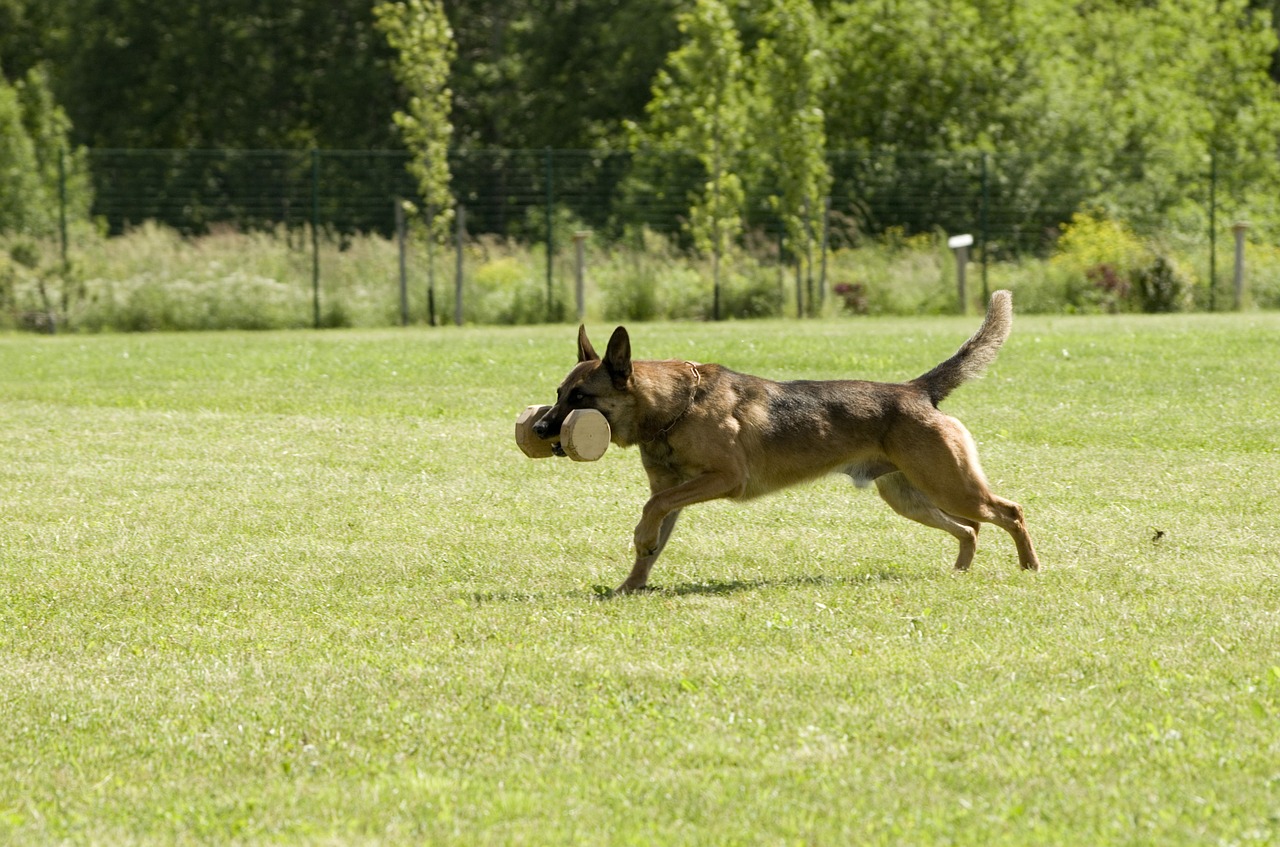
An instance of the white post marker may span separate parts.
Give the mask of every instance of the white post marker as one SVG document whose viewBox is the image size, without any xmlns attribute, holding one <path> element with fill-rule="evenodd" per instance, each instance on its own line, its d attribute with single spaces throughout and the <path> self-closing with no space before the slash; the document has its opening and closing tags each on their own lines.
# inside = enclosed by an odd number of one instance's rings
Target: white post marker
<svg viewBox="0 0 1280 847">
<path fill-rule="evenodd" d="M 948 247 L 954 251 L 957 267 L 957 284 L 961 314 L 967 314 L 968 310 L 965 275 L 968 258 L 968 248 L 975 242 L 972 234 L 961 234 L 948 238 Z"/>
</svg>

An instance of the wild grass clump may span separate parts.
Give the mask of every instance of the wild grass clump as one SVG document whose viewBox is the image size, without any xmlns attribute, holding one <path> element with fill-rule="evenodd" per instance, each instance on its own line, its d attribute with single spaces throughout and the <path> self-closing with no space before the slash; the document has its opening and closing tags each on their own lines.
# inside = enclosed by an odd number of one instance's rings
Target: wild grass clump
<svg viewBox="0 0 1280 847">
<path fill-rule="evenodd" d="M 76 226 L 65 263 L 57 243 L 21 237 L 0 237 L 0 328 L 86 332 L 388 326 L 400 323 L 452 323 L 516 326 L 578 319 L 574 221 L 558 221 L 549 282 L 546 246 L 486 235 L 466 240 L 461 258 L 461 310 L 457 309 L 458 257 L 454 247 L 413 238 L 407 246 L 402 302 L 399 245 L 391 238 L 323 231 L 315 241 L 307 229 L 241 232 L 225 227 L 195 238 L 149 222 L 113 238 L 86 226 Z M 1123 223 L 1098 214 L 1080 214 L 1065 227 L 1047 257 L 1025 255 L 983 265 L 976 253 L 968 265 L 966 306 L 980 311 L 983 291 L 1011 288 L 1021 312 L 1071 314 L 1184 311 L 1233 307 L 1230 250 L 1219 245 L 1216 288 L 1208 282 L 1208 250 L 1193 239 L 1140 236 Z M 779 263 L 777 246 L 760 238 L 722 258 L 720 265 L 720 316 L 731 320 L 794 316 L 801 298 L 824 316 L 952 314 L 959 310 L 955 258 L 942 232 L 911 235 L 892 230 L 827 253 L 825 294 L 816 262 L 812 279 L 798 279 L 789 258 Z M 583 316 L 608 321 L 711 320 L 716 302 L 710 260 L 690 254 L 675 238 L 646 229 L 612 242 L 588 234 L 584 246 Z M 1280 309 L 1280 247 L 1248 244 L 1245 308 Z"/>
</svg>

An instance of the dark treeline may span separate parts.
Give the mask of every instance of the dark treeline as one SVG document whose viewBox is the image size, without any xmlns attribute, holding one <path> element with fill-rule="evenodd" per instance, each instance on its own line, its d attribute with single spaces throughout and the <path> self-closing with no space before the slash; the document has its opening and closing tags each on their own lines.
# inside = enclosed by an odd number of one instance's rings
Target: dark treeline
<svg viewBox="0 0 1280 847">
<path fill-rule="evenodd" d="M 1276 220 L 1274 183 L 1280 122 L 1275 2 L 1244 0 L 773 0 L 750 2 L 713 0 L 727 10 L 734 44 L 741 44 L 746 147 L 731 167 L 758 194 L 768 162 L 790 139 L 795 112 L 764 126 L 757 64 L 790 21 L 812 22 L 814 75 L 822 148 L 838 154 L 1017 154 L 1029 157 L 1014 181 L 992 190 L 1043 198 L 1069 184 L 1079 201 L 1126 217 L 1200 228 L 1203 186 L 1213 170 L 1219 203 L 1246 209 L 1254 220 Z M 0 0 L 0 126 L 32 125 L 33 92 L 44 89 L 64 120 L 70 148 L 402 150 L 405 146 L 392 116 L 408 99 L 395 74 L 396 55 L 375 22 L 375 0 L 218 0 Z M 678 22 L 696 0 L 445 0 L 456 52 L 449 77 L 454 148 L 626 150 L 640 139 L 676 139 L 675 130 L 654 131 L 656 80 L 684 38 Z M 32 133 L 34 153 L 0 146 L 0 156 L 53 173 L 47 149 L 63 130 L 56 120 Z M 5 90 L 28 91 L 23 111 L 5 101 Z M 8 197 L 20 190 L 0 184 L 0 217 Z"/>
<path fill-rule="evenodd" d="M 73 142 L 91 147 L 398 148 L 391 112 L 403 105 L 391 71 L 392 52 L 374 25 L 373 0 L 278 0 L 268 4 L 238 0 L 0 0 L 0 68 L 11 82 L 42 63 L 48 70 L 54 94 L 71 119 Z M 1218 52 L 1266 52 L 1271 75 L 1280 74 L 1271 16 L 1278 3 L 1103 0 L 1070 3 L 1057 0 L 888 0 L 818 3 L 833 71 L 827 103 L 829 149 L 893 146 L 921 150 L 1035 141 L 1016 125 L 1017 112 L 1036 107 L 1107 105 L 1072 100 L 1050 86 L 1076 81 L 1080 97 L 1130 93 L 1129 110 L 1162 108 L 1154 89 L 1185 87 L 1184 70 Z M 642 119 L 655 74 L 680 38 L 675 23 L 681 0 L 568 0 L 535 3 L 512 0 L 454 0 L 445 6 L 458 48 L 452 79 L 455 137 L 459 145 L 514 148 L 587 148 L 621 144 L 622 121 Z M 747 49 L 752 49 L 758 3 L 730 3 Z M 1228 81 L 1222 97 L 1257 97 Z M 1239 62 L 1219 55 L 1216 62 L 1229 68 Z"/>
<path fill-rule="evenodd" d="M 372 0 L 280 0 L 268 4 L 237 0 L 0 0 L 0 67 L 9 80 L 21 79 L 33 66 L 47 65 L 55 95 L 71 119 L 73 142 L 95 148 L 265 148 L 394 149 L 401 146 L 390 115 L 403 105 L 391 70 L 392 52 L 374 23 Z M 587 0 L 549 4 L 487 1 L 446 3 L 458 50 L 453 76 L 455 136 L 459 144 L 511 148 L 592 148 L 618 132 L 622 120 L 642 115 L 652 77 L 676 39 L 674 0 Z"/>
</svg>

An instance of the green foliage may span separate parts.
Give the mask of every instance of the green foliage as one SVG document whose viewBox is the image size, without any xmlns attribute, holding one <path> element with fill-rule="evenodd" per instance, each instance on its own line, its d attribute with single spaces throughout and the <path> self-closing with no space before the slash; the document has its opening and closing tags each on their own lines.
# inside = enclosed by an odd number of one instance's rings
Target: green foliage
<svg viewBox="0 0 1280 847">
<path fill-rule="evenodd" d="M 902 0 L 889 4 L 834 2 L 829 13 L 833 79 L 827 104 L 829 143 L 833 149 L 931 151 L 1015 146 L 1008 111 L 1018 92 L 1032 88 L 1026 55 L 1036 24 L 1026 19 L 1048 4 L 1009 4 L 970 0 L 940 4 L 931 0 Z"/>
<path fill-rule="evenodd" d="M 1245 305 L 1263 309 L 1280 309 L 1280 248 L 1275 245 L 1249 242 L 1246 251 L 1246 262 L 1248 282 L 1248 291 Z"/>
<path fill-rule="evenodd" d="M 397 103 L 391 49 L 375 30 L 370 0 L 332 0 L 320 7 L 309 0 L 276 0 L 269 4 L 234 2 L 211 4 L 149 0 L 113 0 L 109 14 L 103 14 L 98 0 L 17 0 L 29 6 L 30 20 L 51 19 L 40 46 L 55 76 L 55 89 L 74 124 L 76 142 L 96 148 L 378 149 L 396 146 L 395 126 L 388 120 Z"/>
<path fill-rule="evenodd" d="M 719 317 L 720 297 L 719 259 L 727 255 L 742 230 L 745 193 L 740 171 L 745 162 L 748 133 L 748 97 L 740 37 L 728 9 L 721 0 L 698 0 L 678 18 L 683 44 L 669 55 L 653 86 L 653 96 L 646 109 L 648 121 L 641 137 L 659 150 L 688 152 L 696 159 L 705 177 L 692 196 L 688 229 L 696 249 L 713 258 L 714 316 Z"/>
<path fill-rule="evenodd" d="M 692 260 L 669 239 L 646 229 L 633 238 L 634 248 L 612 250 L 601 260 L 591 266 L 590 275 L 599 290 L 599 315 L 607 320 L 645 321 L 652 320 L 710 320 L 714 317 L 709 307 L 712 301 L 709 285 L 711 268 Z M 753 318 L 781 316 L 787 302 L 778 280 L 778 269 L 743 252 L 734 252 L 730 264 L 733 270 L 722 277 L 721 318 Z"/>
<path fill-rule="evenodd" d="M 763 35 L 757 46 L 754 61 L 756 118 L 752 121 L 751 142 L 768 164 L 767 169 L 776 190 L 771 203 L 782 220 L 792 252 L 809 277 L 814 274 L 814 249 L 819 237 L 831 178 L 826 153 L 825 115 L 822 108 L 830 73 L 827 63 L 825 33 L 810 0 L 773 0 L 760 15 Z M 816 302 L 802 304 L 810 315 L 816 312 Z"/>
<path fill-rule="evenodd" d="M 1062 298 L 1068 306 L 1079 310 L 1167 312 L 1183 310 L 1190 305 L 1193 278 L 1181 263 L 1155 242 L 1139 238 L 1126 224 L 1097 214 L 1080 213 L 1075 215 L 1058 240 L 1052 263 L 1067 271 L 1074 283 Z"/>
<path fill-rule="evenodd" d="M 545 280 L 529 257 L 489 248 L 483 251 L 472 264 L 473 268 L 464 296 L 464 319 L 470 322 L 504 325 L 542 323 L 548 319 Z"/>
<path fill-rule="evenodd" d="M 828 142 L 832 149 L 857 150 L 1026 152 L 1026 158 L 994 188 L 1015 201 L 1027 218 L 1053 225 L 1076 209 L 1097 207 L 1149 234 L 1173 226 L 1203 229 L 1207 176 L 1214 157 L 1232 206 L 1265 209 L 1274 220 L 1277 174 L 1272 142 L 1280 125 L 1278 90 L 1269 73 L 1277 42 L 1266 16 L 1242 0 L 1163 0 L 1153 3 L 1078 3 L 1056 0 L 1012 4 L 970 0 L 942 5 L 926 0 L 907 0 L 891 4 L 836 3 L 831 13 L 834 80 L 828 111 Z"/>
<path fill-rule="evenodd" d="M 456 29 L 466 28 L 460 36 L 463 51 L 471 58 L 454 77 L 460 98 L 477 107 L 479 97 L 493 107 L 460 109 L 454 118 L 461 123 L 460 135 L 473 143 L 492 144 L 500 137 L 505 146 L 530 149 L 618 149 L 626 145 L 618 132 L 622 120 L 640 120 L 651 94 L 650 84 L 668 53 L 678 45 L 677 11 L 686 5 L 685 0 L 577 0 L 571 3 L 502 4 L 510 20 L 500 20 L 500 12 L 472 4 L 457 4 L 450 10 Z"/>
<path fill-rule="evenodd" d="M 43 194 L 36 170 L 34 145 L 25 130 L 16 92 L 0 78 L 0 231 L 23 231 L 29 228 L 29 221 L 39 215 L 38 208 L 32 209 L 30 200 Z"/>
<path fill-rule="evenodd" d="M 407 109 L 395 111 L 394 120 L 413 158 L 408 168 L 417 181 L 427 227 L 437 238 L 446 235 L 452 220 L 453 198 L 449 188 L 450 178 L 448 155 L 452 134 L 451 122 L 452 96 L 448 83 L 452 63 L 457 53 L 452 34 L 441 0 L 399 0 L 381 3 L 373 8 L 377 24 L 396 53 L 395 72 L 407 95 Z"/>
<path fill-rule="evenodd" d="M 71 224 L 87 221 L 92 194 L 89 182 L 85 150 L 70 145 L 70 124 L 64 111 L 53 99 L 45 69 L 39 66 L 31 69 L 16 85 L 10 86 L 0 73 L 0 233 L 23 233 L 36 237 L 49 237 L 58 234 L 60 222 L 60 205 L 65 199 L 67 220 Z"/>
</svg>

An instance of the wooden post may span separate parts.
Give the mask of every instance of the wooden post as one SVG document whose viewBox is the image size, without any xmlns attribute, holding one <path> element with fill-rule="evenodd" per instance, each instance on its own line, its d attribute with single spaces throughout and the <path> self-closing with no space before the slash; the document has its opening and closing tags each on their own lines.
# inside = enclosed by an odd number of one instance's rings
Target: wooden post
<svg viewBox="0 0 1280 847">
<path fill-rule="evenodd" d="M 590 231 L 576 231 L 573 235 L 575 246 L 575 283 L 577 315 L 580 322 L 585 318 L 585 241 L 590 235 Z"/>
<path fill-rule="evenodd" d="M 821 228 L 820 253 L 820 266 L 818 292 L 819 296 L 819 313 L 824 309 L 827 295 L 827 270 L 829 239 L 829 229 L 831 210 L 831 198 L 828 194 L 823 200 L 823 208 Z"/>
<path fill-rule="evenodd" d="M 428 210 L 426 230 L 427 240 L 427 304 L 428 324 L 432 327 L 437 326 L 437 320 L 435 302 L 435 272 L 434 257 L 437 234 L 436 221 L 437 214 L 435 206 L 430 206 Z"/>
<path fill-rule="evenodd" d="M 1244 254 L 1245 240 L 1245 234 L 1249 226 L 1247 222 L 1239 221 L 1233 225 L 1232 229 L 1235 237 L 1234 297 L 1233 305 L 1235 310 L 1243 309 L 1245 282 L 1245 258 Z"/>
<path fill-rule="evenodd" d="M 463 323 L 463 255 L 465 232 L 465 207 L 459 205 L 456 210 L 456 262 L 455 285 L 455 324 L 460 327 Z"/>
<path fill-rule="evenodd" d="M 314 328 L 319 329 L 321 325 L 320 280 L 319 240 L 318 232 L 319 228 L 319 151 L 314 148 L 311 152 L 311 169 L 312 219 L 311 224 L 312 246 L 312 278 L 313 300 L 313 318 Z"/>
<path fill-rule="evenodd" d="M 401 326 L 407 326 L 409 322 L 409 311 L 406 264 L 406 218 L 403 200 L 396 199 L 394 207 L 398 249 L 400 311 L 401 315 Z"/>
<path fill-rule="evenodd" d="M 957 285 L 960 310 L 961 314 L 967 314 L 968 308 L 966 285 L 966 267 L 968 259 L 968 248 L 972 245 L 974 240 L 972 234 L 963 234 L 948 238 L 948 247 L 952 249 L 954 253 L 957 267 Z"/>
</svg>

